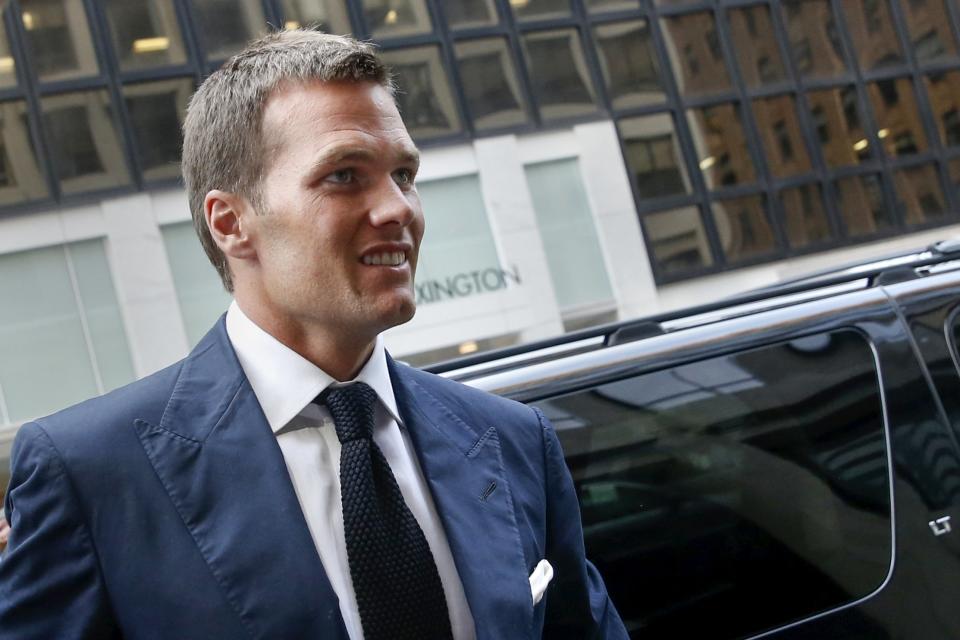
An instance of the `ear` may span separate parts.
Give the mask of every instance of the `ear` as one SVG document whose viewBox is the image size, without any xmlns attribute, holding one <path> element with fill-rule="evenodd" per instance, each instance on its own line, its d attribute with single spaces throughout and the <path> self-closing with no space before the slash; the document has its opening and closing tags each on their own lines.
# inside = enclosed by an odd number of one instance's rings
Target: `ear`
<svg viewBox="0 0 960 640">
<path fill-rule="evenodd" d="M 217 190 L 212 190 L 206 194 L 204 201 L 204 210 L 207 226 L 215 243 L 226 256 L 237 259 L 248 259 L 256 256 L 249 233 L 252 226 L 249 221 L 254 214 L 252 207 L 246 198 L 234 193 Z"/>
</svg>

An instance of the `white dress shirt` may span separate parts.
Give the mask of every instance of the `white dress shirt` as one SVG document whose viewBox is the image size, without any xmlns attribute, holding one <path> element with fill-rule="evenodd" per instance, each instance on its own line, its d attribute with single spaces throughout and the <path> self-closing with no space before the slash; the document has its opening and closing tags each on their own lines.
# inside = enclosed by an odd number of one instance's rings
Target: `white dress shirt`
<svg viewBox="0 0 960 640">
<path fill-rule="evenodd" d="M 350 640 L 362 640 L 363 633 L 348 564 L 340 493 L 339 470 L 340 445 L 328 410 L 311 402 L 327 387 L 342 385 L 315 365 L 281 343 L 250 320 L 234 301 L 227 310 L 226 329 L 245 374 L 277 439 L 310 532 L 339 604 Z M 388 461 L 407 505 L 423 531 L 440 575 L 455 640 L 475 640 L 475 627 L 446 536 L 408 434 L 398 413 L 382 340 L 378 337 L 373 353 L 354 380 L 366 382 L 378 395 L 374 439 Z"/>
</svg>

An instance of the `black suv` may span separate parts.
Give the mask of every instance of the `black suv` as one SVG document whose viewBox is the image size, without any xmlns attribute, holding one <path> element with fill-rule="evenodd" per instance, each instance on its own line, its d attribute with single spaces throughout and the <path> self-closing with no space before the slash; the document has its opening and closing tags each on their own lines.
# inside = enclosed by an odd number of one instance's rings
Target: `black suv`
<svg viewBox="0 0 960 640">
<path fill-rule="evenodd" d="M 960 496 L 960 357 L 960 252 L 946 242 L 925 251 L 838 273 L 820 275 L 705 307 L 604 327 L 539 344 L 434 366 L 433 371 L 541 407 L 557 428 L 580 498 L 588 555 L 599 569 L 632 636 L 646 640 L 760 638 L 957 640 L 960 636 Z"/>
</svg>

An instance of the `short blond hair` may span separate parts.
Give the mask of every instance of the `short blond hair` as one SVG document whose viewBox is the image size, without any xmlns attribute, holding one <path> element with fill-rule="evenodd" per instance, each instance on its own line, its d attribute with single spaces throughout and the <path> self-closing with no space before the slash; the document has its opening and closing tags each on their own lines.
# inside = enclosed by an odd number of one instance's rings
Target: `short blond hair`
<svg viewBox="0 0 960 640">
<path fill-rule="evenodd" d="M 213 240 L 205 221 L 204 198 L 209 191 L 217 189 L 245 196 L 263 214 L 260 184 L 267 167 L 267 149 L 262 136 L 263 111 L 267 100 L 280 85 L 288 83 L 304 84 L 314 81 L 375 82 L 394 94 L 394 86 L 389 72 L 372 45 L 346 36 L 338 36 L 311 30 L 297 29 L 275 32 L 255 41 L 228 61 L 205 80 L 190 99 L 183 127 L 182 170 L 195 229 L 208 258 L 216 269 L 227 292 L 233 292 L 232 278 L 225 256 Z"/>
</svg>

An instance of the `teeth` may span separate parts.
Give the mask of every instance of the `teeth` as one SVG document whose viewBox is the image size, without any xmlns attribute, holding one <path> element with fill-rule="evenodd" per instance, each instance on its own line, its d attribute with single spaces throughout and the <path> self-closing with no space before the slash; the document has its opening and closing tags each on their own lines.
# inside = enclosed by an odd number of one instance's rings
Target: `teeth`
<svg viewBox="0 0 960 640">
<path fill-rule="evenodd" d="M 404 252 L 399 251 L 397 252 L 384 252 L 377 254 L 372 254 L 364 255 L 362 260 L 365 265 L 376 265 L 399 266 L 406 261 Z"/>
</svg>

